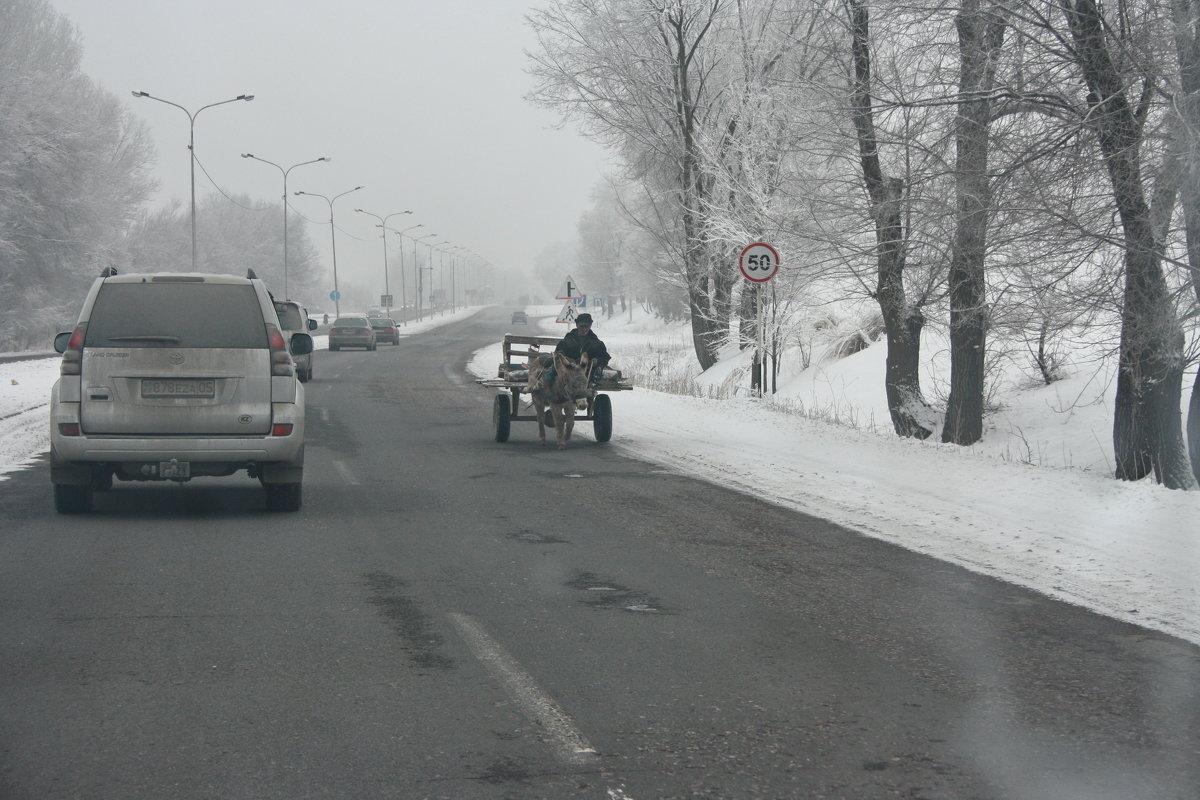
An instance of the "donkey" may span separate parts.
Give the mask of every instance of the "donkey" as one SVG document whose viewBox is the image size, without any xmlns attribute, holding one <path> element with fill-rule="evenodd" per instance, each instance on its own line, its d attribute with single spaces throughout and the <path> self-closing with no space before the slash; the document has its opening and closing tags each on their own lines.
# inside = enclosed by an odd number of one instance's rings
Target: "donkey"
<svg viewBox="0 0 1200 800">
<path fill-rule="evenodd" d="M 576 403 L 581 398 L 586 398 L 588 387 L 588 374 L 585 353 L 583 362 L 578 362 L 558 352 L 552 354 L 530 355 L 527 389 L 537 418 L 540 442 L 544 445 L 546 440 L 545 411 L 548 406 L 555 425 L 557 448 L 564 449 L 571 436 L 574 424 Z M 543 377 L 552 364 L 557 374 L 552 382 L 543 381 Z"/>
</svg>

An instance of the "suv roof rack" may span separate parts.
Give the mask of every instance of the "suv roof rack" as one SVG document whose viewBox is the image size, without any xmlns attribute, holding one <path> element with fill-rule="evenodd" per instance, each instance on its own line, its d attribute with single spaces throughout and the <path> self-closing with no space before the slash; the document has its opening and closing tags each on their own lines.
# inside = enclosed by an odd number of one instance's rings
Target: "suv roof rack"
<svg viewBox="0 0 1200 800">
<path fill-rule="evenodd" d="M 117 268 L 109 266 L 104 268 L 100 274 L 100 278 L 105 278 L 114 276 L 118 274 Z"/>
<path fill-rule="evenodd" d="M 247 269 L 246 277 L 249 279 L 255 279 L 258 277 L 255 272 L 251 267 Z"/>
</svg>

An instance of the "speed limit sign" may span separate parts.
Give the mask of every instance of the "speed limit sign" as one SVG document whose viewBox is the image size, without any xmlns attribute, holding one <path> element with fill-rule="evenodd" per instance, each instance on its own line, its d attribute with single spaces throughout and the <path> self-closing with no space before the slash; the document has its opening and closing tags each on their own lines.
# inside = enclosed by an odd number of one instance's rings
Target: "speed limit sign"
<svg viewBox="0 0 1200 800">
<path fill-rule="evenodd" d="M 758 283 L 762 283 L 768 281 L 776 275 L 780 266 L 780 259 L 778 253 L 772 245 L 764 243 L 753 243 L 744 248 L 739 258 L 739 267 L 742 273 L 748 280 Z"/>
</svg>

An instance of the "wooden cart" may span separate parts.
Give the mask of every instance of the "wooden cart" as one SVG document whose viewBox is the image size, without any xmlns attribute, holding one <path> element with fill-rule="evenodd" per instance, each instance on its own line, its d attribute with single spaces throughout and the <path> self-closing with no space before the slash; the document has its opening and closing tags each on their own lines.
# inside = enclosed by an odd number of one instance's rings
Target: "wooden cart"
<svg viewBox="0 0 1200 800">
<path fill-rule="evenodd" d="M 512 421 L 537 421 L 536 412 L 520 414 L 520 394 L 527 391 L 528 361 L 531 356 L 552 353 L 560 339 L 555 337 L 543 337 L 506 334 L 502 343 L 502 360 L 499 366 L 497 377 L 477 380 L 480 385 L 498 389 L 493 405 L 493 425 L 496 442 L 507 442 Z M 585 415 L 575 417 L 576 421 L 592 421 L 595 441 L 606 442 L 611 438 L 613 426 L 611 401 L 606 392 L 633 390 L 632 383 L 624 378 L 616 370 L 606 370 L 606 374 L 588 392 Z M 553 430 L 554 425 L 547 408 L 544 424 Z"/>
</svg>

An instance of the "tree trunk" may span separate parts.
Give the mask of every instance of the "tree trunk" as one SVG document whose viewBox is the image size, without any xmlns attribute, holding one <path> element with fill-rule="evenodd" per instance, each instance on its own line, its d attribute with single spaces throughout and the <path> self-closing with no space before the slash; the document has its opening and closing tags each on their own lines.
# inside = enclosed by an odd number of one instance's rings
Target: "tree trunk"
<svg viewBox="0 0 1200 800">
<path fill-rule="evenodd" d="M 1190 275 L 1195 294 L 1200 300 L 1200 17 L 1200 7 L 1195 0 L 1175 0 L 1176 42 L 1182 89 L 1174 105 L 1183 122 L 1178 128 L 1177 134 L 1180 138 L 1181 166 L 1180 196 L 1184 219 Z M 1191 391 L 1186 426 L 1188 452 L 1194 477 L 1200 482 L 1200 373 L 1198 373 Z"/>
<path fill-rule="evenodd" d="M 1183 442 L 1179 404 L 1184 366 L 1184 336 L 1170 297 L 1140 171 L 1139 150 L 1143 131 L 1125 93 L 1126 82 L 1109 55 L 1104 22 L 1094 0 L 1062 0 L 1075 46 L 1075 56 L 1089 88 L 1088 99 L 1125 237 L 1125 282 L 1122 310 L 1122 330 L 1114 427 L 1116 478 L 1138 480 L 1153 471 L 1156 480 L 1169 488 L 1194 488 L 1196 484 Z"/>
<path fill-rule="evenodd" d="M 1003 40 L 1005 26 L 992 9 L 981 8 L 981 0 L 963 0 L 957 20 L 960 54 L 960 96 L 957 120 L 956 192 L 957 196 L 956 228 L 949 275 L 951 300 L 950 320 L 951 380 L 942 442 L 971 446 L 982 437 L 988 309 L 986 303 L 986 238 L 990 217 L 991 197 L 988 171 L 990 103 L 988 96 L 994 84 L 995 60 Z"/>
<path fill-rule="evenodd" d="M 848 0 L 852 35 L 851 45 L 854 71 L 850 112 L 856 129 L 862 168 L 876 227 L 878 269 L 876 295 L 884 322 L 888 349 L 886 361 L 885 390 L 894 429 L 899 436 L 925 439 L 933 432 L 922 420 L 929 416 L 929 409 L 922 396 L 919 377 L 920 335 L 925 320 L 919 309 L 911 306 L 906 299 L 904 280 L 906 245 L 902 214 L 904 183 L 901 179 L 884 175 L 880 162 L 871 103 L 871 68 L 869 42 L 869 12 L 864 0 Z"/>
</svg>

